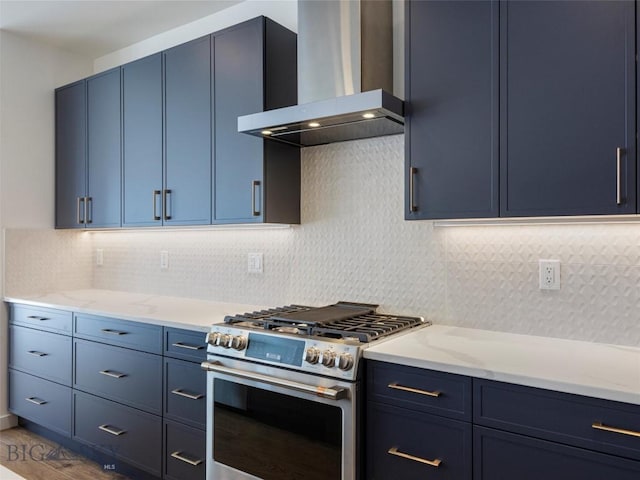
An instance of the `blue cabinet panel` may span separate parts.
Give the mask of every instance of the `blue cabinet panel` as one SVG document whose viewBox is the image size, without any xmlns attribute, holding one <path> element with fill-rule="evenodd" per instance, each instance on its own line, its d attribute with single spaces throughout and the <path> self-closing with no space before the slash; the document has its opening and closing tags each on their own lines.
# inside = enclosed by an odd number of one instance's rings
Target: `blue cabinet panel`
<svg viewBox="0 0 640 480">
<path fill-rule="evenodd" d="M 9 410 L 14 414 L 37 423 L 66 437 L 70 436 L 71 428 L 71 388 L 24 373 L 10 369 L 8 385 L 9 389 Z"/>
<path fill-rule="evenodd" d="M 55 108 L 56 112 L 55 135 L 56 191 L 55 223 L 57 228 L 83 228 L 85 220 L 84 212 L 85 206 L 83 202 L 86 194 L 87 171 L 86 162 L 87 147 L 86 136 L 86 117 L 87 113 L 85 92 L 86 84 L 84 80 L 57 89 L 55 93 Z"/>
<path fill-rule="evenodd" d="M 88 110 L 87 123 L 88 161 L 87 212 L 86 223 L 88 227 L 119 227 L 121 223 L 121 71 L 119 67 L 106 73 L 92 77 L 87 80 L 87 104 Z"/>
<path fill-rule="evenodd" d="M 164 366 L 164 417 L 199 428 L 204 429 L 206 421 L 206 400 L 207 396 L 206 383 L 206 373 L 199 364 L 170 358 L 166 358 Z"/>
<path fill-rule="evenodd" d="M 636 213 L 635 95 L 635 2 L 587 1 L 519 1 L 501 3 L 501 94 L 500 199 L 502 216 L 532 216 Z"/>
<path fill-rule="evenodd" d="M 72 343 L 71 337 L 10 324 L 9 329 L 9 367 L 59 383 L 71 387 Z"/>
<path fill-rule="evenodd" d="M 86 339 L 115 345 L 161 355 L 163 346 L 163 334 L 162 327 L 156 325 L 85 314 L 74 314 L 74 336 Z"/>
<path fill-rule="evenodd" d="M 211 224 L 211 167 L 212 163 L 211 144 L 212 131 L 211 126 L 211 38 L 207 36 L 179 46 L 164 52 L 165 86 L 165 182 L 164 205 L 165 214 L 163 219 L 165 224 Z"/>
<path fill-rule="evenodd" d="M 162 58 L 160 53 L 123 66 L 123 190 L 123 226 L 145 226 L 161 224 L 161 199 L 163 180 L 162 174 L 163 156 L 163 111 Z"/>
<path fill-rule="evenodd" d="M 498 63 L 499 11 L 497 1 L 406 1 L 406 63 L 405 144 L 406 170 L 405 219 L 426 219 L 478 217 L 495 217 L 499 214 L 498 193 L 498 132 L 499 97 L 498 92 Z"/>
<path fill-rule="evenodd" d="M 482 427 L 474 426 L 474 480 L 565 480 L 569 479 L 592 480 L 637 480 L 640 476 L 640 462 L 564 445 Z"/>
<path fill-rule="evenodd" d="M 206 444 L 205 431 L 192 428 L 170 421 L 164 421 L 164 428 L 165 443 L 164 456 L 164 478 L 168 480 L 204 480 L 206 473 Z"/>
<path fill-rule="evenodd" d="M 40 307 L 35 307 L 27 305 L 11 304 L 10 323 L 47 331 L 69 335 L 72 333 L 72 313 L 65 311 Z"/>
<path fill-rule="evenodd" d="M 173 328 L 164 328 L 164 355 L 175 358 L 197 362 L 202 362 L 206 360 L 207 350 L 206 333 L 197 331 Z"/>
</svg>

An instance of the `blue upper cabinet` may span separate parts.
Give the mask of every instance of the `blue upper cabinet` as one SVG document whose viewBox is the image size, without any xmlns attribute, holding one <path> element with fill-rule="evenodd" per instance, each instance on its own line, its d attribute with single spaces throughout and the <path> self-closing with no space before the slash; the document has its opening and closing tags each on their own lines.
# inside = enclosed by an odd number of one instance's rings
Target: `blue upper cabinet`
<svg viewBox="0 0 640 480">
<path fill-rule="evenodd" d="M 121 223 L 120 191 L 121 179 L 121 88 L 120 67 L 56 90 L 56 228 L 96 228 L 119 227 Z"/>
<path fill-rule="evenodd" d="M 86 216 L 85 220 L 87 227 L 120 227 L 121 221 L 121 69 L 117 68 L 87 79 L 87 142 L 88 151 L 87 158 L 88 172 Z"/>
<path fill-rule="evenodd" d="M 406 1 L 406 121 L 405 128 L 406 176 L 405 219 L 463 218 L 468 217 L 497 217 L 499 212 L 498 195 L 498 116 L 499 110 L 498 79 L 498 66 L 499 10 L 497 2 L 488 1 Z"/>
<path fill-rule="evenodd" d="M 123 171 L 123 226 L 145 226 L 162 225 L 163 161 L 163 124 L 162 57 L 160 53 L 123 66 Z"/>
<path fill-rule="evenodd" d="M 209 35 L 164 52 L 165 124 L 165 182 L 163 194 L 163 224 L 211 224 L 211 171 L 212 167 L 211 152 L 211 40 Z"/>
<path fill-rule="evenodd" d="M 264 17 L 259 17 L 213 35 L 214 52 L 213 99 L 214 124 L 213 223 L 300 223 L 300 165 L 299 148 L 264 140 L 237 132 L 237 117 L 266 110 L 295 104 L 297 100 L 296 53 L 296 34 Z"/>
<path fill-rule="evenodd" d="M 501 216 L 537 216 L 636 213 L 635 90 L 635 3 L 630 1 L 518 1 L 502 2 L 500 15 L 501 103 L 500 160 L 500 194 Z"/>
<path fill-rule="evenodd" d="M 56 215 L 55 222 L 57 228 L 83 228 L 85 224 L 85 203 L 87 174 L 86 161 L 86 83 L 84 80 L 55 90 L 56 114 L 55 148 L 56 168 Z"/>
</svg>

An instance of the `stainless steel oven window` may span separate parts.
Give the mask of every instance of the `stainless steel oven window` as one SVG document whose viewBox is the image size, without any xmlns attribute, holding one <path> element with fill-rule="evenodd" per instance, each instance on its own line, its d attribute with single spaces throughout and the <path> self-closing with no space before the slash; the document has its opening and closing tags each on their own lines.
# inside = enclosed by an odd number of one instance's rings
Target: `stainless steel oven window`
<svg viewBox="0 0 640 480">
<path fill-rule="evenodd" d="M 209 401 L 208 405 L 207 462 L 208 480 L 241 480 L 252 479 L 275 480 L 352 480 L 356 478 L 356 422 L 355 405 L 356 385 L 301 373 L 274 370 L 280 376 L 287 375 L 286 379 L 271 378 L 261 373 L 254 373 L 259 379 L 248 378 L 251 374 L 225 367 L 225 373 L 209 372 L 208 380 Z M 335 387 L 342 392 L 340 399 L 324 398 L 310 392 L 323 390 Z"/>
</svg>

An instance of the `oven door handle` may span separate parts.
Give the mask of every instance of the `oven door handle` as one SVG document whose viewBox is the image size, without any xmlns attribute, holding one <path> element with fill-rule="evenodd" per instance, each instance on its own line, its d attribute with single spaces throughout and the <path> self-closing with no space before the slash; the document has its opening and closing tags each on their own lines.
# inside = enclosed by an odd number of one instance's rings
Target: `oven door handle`
<svg viewBox="0 0 640 480">
<path fill-rule="evenodd" d="M 249 380 L 253 380 L 298 391 L 315 395 L 324 398 L 335 400 L 340 400 L 348 397 L 349 393 L 348 389 L 338 386 L 328 387 L 309 385 L 302 383 L 261 374 L 253 372 L 245 372 L 245 371 L 223 366 L 220 362 L 202 362 L 200 367 L 209 372 L 215 372 L 229 375 Z"/>
</svg>

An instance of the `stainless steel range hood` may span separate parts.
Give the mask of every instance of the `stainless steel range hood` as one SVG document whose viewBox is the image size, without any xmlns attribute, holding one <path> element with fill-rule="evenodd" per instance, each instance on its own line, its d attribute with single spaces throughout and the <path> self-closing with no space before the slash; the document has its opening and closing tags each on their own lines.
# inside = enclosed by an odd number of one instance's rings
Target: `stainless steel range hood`
<svg viewBox="0 0 640 480">
<path fill-rule="evenodd" d="M 300 146 L 308 146 L 401 133 L 404 132 L 403 101 L 389 93 L 393 90 L 393 65 L 392 10 L 391 0 L 298 0 L 298 105 L 238 117 L 238 131 L 257 136 Z"/>
</svg>

